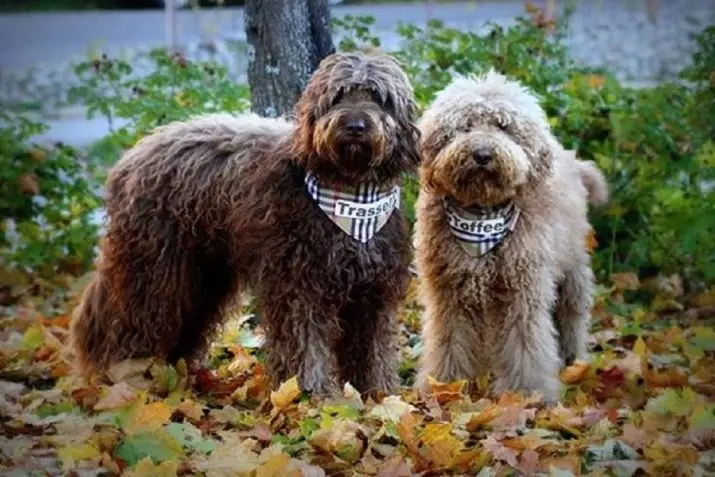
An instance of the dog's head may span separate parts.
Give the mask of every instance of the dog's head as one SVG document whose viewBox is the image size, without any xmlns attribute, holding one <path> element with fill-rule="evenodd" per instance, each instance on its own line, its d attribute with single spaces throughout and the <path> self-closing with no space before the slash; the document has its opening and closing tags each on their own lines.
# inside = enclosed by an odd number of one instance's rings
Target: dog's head
<svg viewBox="0 0 715 477">
<path fill-rule="evenodd" d="M 524 185 L 540 183 L 549 173 L 557 143 L 550 131 L 546 117 L 533 94 L 521 85 L 491 70 L 486 75 L 476 78 L 457 78 L 439 94 L 421 119 L 420 128 L 422 135 L 420 145 L 423 163 L 421 173 L 424 186 L 438 194 L 452 197 L 464 205 L 494 206 L 513 198 Z"/>
<path fill-rule="evenodd" d="M 419 133 L 415 123 L 416 106 L 411 85 L 397 60 L 385 55 L 340 54 L 336 53 L 325 58 L 311 77 L 295 109 L 297 129 L 292 146 L 293 154 L 305 167 L 324 179 L 346 183 L 369 182 L 383 183 L 394 179 L 402 173 L 414 170 L 419 163 L 418 143 Z"/>
</svg>

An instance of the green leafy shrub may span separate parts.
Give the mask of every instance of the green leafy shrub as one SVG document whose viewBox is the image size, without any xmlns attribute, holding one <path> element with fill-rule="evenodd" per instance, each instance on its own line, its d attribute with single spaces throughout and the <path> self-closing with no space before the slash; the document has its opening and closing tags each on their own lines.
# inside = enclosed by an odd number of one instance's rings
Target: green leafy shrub
<svg viewBox="0 0 715 477">
<path fill-rule="evenodd" d="M 488 23 L 485 35 L 448 28 L 434 20 L 424 28 L 409 25 L 398 28 L 406 46 L 393 54 L 402 60 L 414 86 L 417 99 L 423 107 L 456 75 L 479 74 L 493 68 L 529 86 L 539 97 L 556 135 L 565 147 L 576 150 L 580 158 L 595 160 L 606 174 L 612 189 L 611 204 L 590 214 L 600 246 L 595 255 L 595 267 L 602 278 L 615 271 L 632 270 L 646 275 L 658 273 L 684 273 L 695 283 L 710 282 L 715 276 L 715 245 L 710 238 L 714 232 L 715 204 L 712 193 L 713 170 L 712 145 L 707 139 L 713 137 L 713 28 L 706 30 L 698 41 L 702 49 L 694 56 L 694 66 L 683 74 L 696 84 L 695 88 L 669 83 L 647 89 L 634 89 L 621 84 L 609 73 L 579 67 L 570 59 L 564 43 L 564 22 L 549 28 L 535 24 L 533 19 L 522 18 L 508 28 Z M 409 209 L 416 194 L 417 182 L 409 179 L 406 194 Z M 360 38 L 364 45 L 370 39 Z"/>
<path fill-rule="evenodd" d="M 147 54 L 151 61 L 150 72 L 145 75 L 136 74 L 129 62 L 104 56 L 77 64 L 75 71 L 82 84 L 70 91 L 70 100 L 82 102 L 87 108 L 88 117 L 99 115 L 106 117 L 111 125 L 119 118 L 129 123 L 119 128 L 97 145 L 111 151 L 131 146 L 136 140 L 156 127 L 173 121 L 186 119 L 197 114 L 222 111 L 239 112 L 248 108 L 249 89 L 247 85 L 237 84 L 231 80 L 225 67 L 215 62 L 191 62 L 179 54 L 168 54 L 165 50 L 155 49 Z"/>
<path fill-rule="evenodd" d="M 682 72 L 687 84 L 666 83 L 654 88 L 635 89 L 622 84 L 607 72 L 583 68 L 571 61 L 564 40 L 566 22 L 550 24 L 540 20 L 532 13 L 508 27 L 487 23 L 483 32 L 455 30 L 433 20 L 423 28 L 412 25 L 400 25 L 397 30 L 402 43 L 396 51 L 387 51 L 401 60 L 412 83 L 421 109 L 457 74 L 479 74 L 492 67 L 526 84 L 537 93 L 557 136 L 566 148 L 575 149 L 581 158 L 595 160 L 606 174 L 612 189 L 611 203 L 590 213 L 599 244 L 594 257 L 595 268 L 601 279 L 614 271 L 633 271 L 643 275 L 678 272 L 694 285 L 713 282 L 715 271 L 713 176 L 715 160 L 713 102 L 715 52 L 713 48 L 714 28 L 709 28 L 699 37 L 700 51 L 694 55 L 692 66 Z M 121 151 L 158 125 L 198 114 L 219 111 L 239 112 L 248 108 L 249 86 L 235 83 L 220 64 L 192 61 L 157 50 L 150 53 L 151 72 L 140 77 L 127 62 L 104 57 L 81 63 L 75 71 L 83 84 L 72 92 L 73 98 L 87 105 L 90 115 L 101 114 L 113 122 L 120 118 L 126 124 L 92 147 L 92 154 L 107 157 L 105 166 L 114 162 Z M 380 49 L 380 41 L 371 33 L 374 18 L 347 16 L 333 21 L 334 32 L 344 34 L 338 48 L 344 51 Z M 410 220 L 414 221 L 414 203 L 419 189 L 415 176 L 406 177 L 405 208 Z M 17 211 L 27 207 L 27 199 L 19 196 L 10 199 Z M 22 140 L 18 137 L 12 140 L 17 147 Z M 17 181 L 17 176 L 3 180 Z"/>
<path fill-rule="evenodd" d="M 31 276 L 50 281 L 67 274 L 74 275 L 81 273 L 92 264 L 99 226 L 93 215 L 100 203 L 99 192 L 96 182 L 92 180 L 93 170 L 82 153 L 64 145 L 48 146 L 32 145 L 28 139 L 44 130 L 46 126 L 3 110 L 0 117 L 4 125 L 0 130 L 0 217 L 0 283 L 6 286 L 26 286 L 32 283 Z"/>
</svg>

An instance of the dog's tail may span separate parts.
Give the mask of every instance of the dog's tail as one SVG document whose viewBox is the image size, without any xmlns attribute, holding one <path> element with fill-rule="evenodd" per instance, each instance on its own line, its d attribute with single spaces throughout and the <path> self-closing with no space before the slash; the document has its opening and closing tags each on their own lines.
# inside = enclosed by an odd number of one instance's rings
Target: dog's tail
<svg viewBox="0 0 715 477">
<path fill-rule="evenodd" d="M 598 168 L 594 161 L 577 160 L 577 162 L 582 182 L 588 193 L 588 200 L 590 203 L 598 206 L 607 203 L 609 199 L 609 190 L 607 182 L 603 173 Z"/>
</svg>

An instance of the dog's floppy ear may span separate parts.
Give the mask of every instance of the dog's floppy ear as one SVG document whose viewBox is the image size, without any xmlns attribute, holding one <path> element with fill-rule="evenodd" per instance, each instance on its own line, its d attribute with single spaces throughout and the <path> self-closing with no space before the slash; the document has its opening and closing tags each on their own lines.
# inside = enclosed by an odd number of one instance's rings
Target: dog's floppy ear
<svg viewBox="0 0 715 477">
<path fill-rule="evenodd" d="M 414 120 L 415 113 L 414 112 L 415 108 L 414 104 L 411 104 L 408 112 L 404 116 L 400 116 L 396 118 L 398 126 L 398 134 L 395 153 L 402 156 L 408 163 L 412 167 L 418 167 L 422 160 L 420 152 L 419 145 L 421 133 Z"/>
<path fill-rule="evenodd" d="M 313 134 L 313 130 L 315 122 L 315 113 L 309 95 L 304 93 L 295 105 L 294 114 L 296 121 L 296 129 L 291 140 L 290 149 L 290 155 L 295 159 L 304 164 L 309 162 L 311 157 L 314 153 Z"/>
<path fill-rule="evenodd" d="M 539 149 L 533 153 L 532 163 L 529 174 L 529 183 L 533 185 L 537 185 L 547 178 L 551 174 L 553 167 L 553 162 L 562 149 L 557 141 L 551 134 L 547 132 L 543 141 L 540 142 Z"/>
</svg>

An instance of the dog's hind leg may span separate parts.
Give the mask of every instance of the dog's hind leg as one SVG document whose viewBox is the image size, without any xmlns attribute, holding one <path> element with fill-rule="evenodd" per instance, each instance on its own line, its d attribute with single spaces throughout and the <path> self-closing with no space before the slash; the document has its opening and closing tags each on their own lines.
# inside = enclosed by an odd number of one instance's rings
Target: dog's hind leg
<svg viewBox="0 0 715 477">
<path fill-rule="evenodd" d="M 117 214 L 109 227 L 96 277 L 84 294 L 74 314 L 71 330 L 71 344 L 82 374 L 104 374 L 112 364 L 126 359 L 157 358 L 175 361 L 181 358 L 197 358 L 202 353 L 220 319 L 221 304 L 225 302 L 233 286 L 234 278 L 228 265 L 216 266 L 222 262 L 227 263 L 226 255 L 221 253 L 211 258 L 205 254 L 193 235 L 185 232 L 177 222 L 166 216 L 147 217 L 143 220 L 134 220 L 123 214 Z"/>
<path fill-rule="evenodd" d="M 577 359 L 585 359 L 587 355 L 586 343 L 589 330 L 590 311 L 592 306 L 593 300 L 594 281 L 592 269 L 588 264 L 582 264 L 565 274 L 559 286 L 558 291 L 557 303 L 554 312 L 555 323 L 559 333 L 559 343 L 561 358 L 567 366 Z"/>
</svg>

